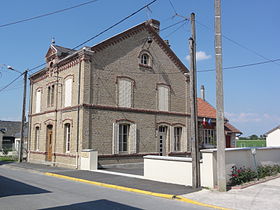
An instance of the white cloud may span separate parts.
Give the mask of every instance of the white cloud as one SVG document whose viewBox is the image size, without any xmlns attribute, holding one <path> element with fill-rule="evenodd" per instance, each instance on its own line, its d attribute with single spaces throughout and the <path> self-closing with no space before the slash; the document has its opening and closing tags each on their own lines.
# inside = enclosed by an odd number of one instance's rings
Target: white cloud
<svg viewBox="0 0 280 210">
<path fill-rule="evenodd" d="M 207 55 L 206 52 L 202 51 L 198 51 L 197 53 L 196 51 L 196 59 L 197 61 L 206 60 L 211 58 L 211 55 Z M 190 59 L 190 55 L 187 55 L 186 58 L 189 62 Z"/>
<path fill-rule="evenodd" d="M 271 115 L 266 113 L 262 114 L 256 113 L 225 113 L 226 117 L 228 118 L 230 122 L 244 123 L 255 122 L 253 123 L 258 123 L 262 122 L 262 123 L 268 120 L 270 121 L 274 121 L 278 122 L 280 121 L 280 117 L 275 115 Z"/>
</svg>

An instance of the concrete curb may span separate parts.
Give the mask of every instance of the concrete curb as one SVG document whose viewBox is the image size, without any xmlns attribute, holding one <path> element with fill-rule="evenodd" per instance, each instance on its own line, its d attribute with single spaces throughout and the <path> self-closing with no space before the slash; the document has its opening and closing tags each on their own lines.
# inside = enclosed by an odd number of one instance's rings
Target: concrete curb
<svg viewBox="0 0 280 210">
<path fill-rule="evenodd" d="M 175 200 L 183 202 L 201 206 L 206 207 L 217 209 L 226 210 L 230 210 L 230 209 L 208 204 L 203 203 L 193 200 L 179 196 L 168 194 L 157 193 L 143 190 L 115 185 L 98 182 L 86 180 L 84 179 L 76 178 L 63 175 L 61 175 L 53 173 L 45 172 L 44 174 L 48 176 L 50 176 L 65 179 L 80 182 L 94 185 L 103 187 L 131 192 L 147 195 L 158 197 L 162 198 Z"/>
</svg>

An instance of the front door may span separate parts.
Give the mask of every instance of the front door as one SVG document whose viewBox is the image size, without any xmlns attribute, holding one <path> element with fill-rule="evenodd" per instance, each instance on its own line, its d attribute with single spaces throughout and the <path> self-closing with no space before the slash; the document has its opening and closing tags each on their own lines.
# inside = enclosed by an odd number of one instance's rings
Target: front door
<svg viewBox="0 0 280 210">
<path fill-rule="evenodd" d="M 162 156 L 166 155 L 166 148 L 165 146 L 166 142 L 167 126 L 159 126 L 159 136 L 158 134 L 159 138 L 159 155 Z"/>
<path fill-rule="evenodd" d="M 226 136 L 226 148 L 231 148 L 231 136 L 227 135 Z"/>
<path fill-rule="evenodd" d="M 47 128 L 47 137 L 46 141 L 47 145 L 47 155 L 46 160 L 48 161 L 52 161 L 52 145 L 53 137 L 53 133 L 52 129 L 53 127 L 52 125 L 48 125 Z"/>
</svg>

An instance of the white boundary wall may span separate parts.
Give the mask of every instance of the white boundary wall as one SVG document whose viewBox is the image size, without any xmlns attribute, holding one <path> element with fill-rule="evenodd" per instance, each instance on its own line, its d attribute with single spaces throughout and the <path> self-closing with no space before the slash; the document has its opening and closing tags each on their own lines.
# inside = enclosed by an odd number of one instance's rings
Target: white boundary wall
<svg viewBox="0 0 280 210">
<path fill-rule="evenodd" d="M 192 162 L 191 158 L 178 157 L 158 156 L 152 156 L 144 156 L 144 177 L 154 180 L 159 181 L 177 184 L 186 185 L 192 185 Z M 217 151 L 218 150 L 214 149 L 201 150 L 202 155 L 202 159 L 200 163 L 201 177 L 201 186 L 213 188 L 217 184 Z M 251 168 L 254 169 L 253 157 L 251 152 L 251 148 L 227 148 L 226 151 L 226 167 L 227 181 L 229 180 L 232 166 Z M 263 148 L 257 148 L 256 157 L 257 165 L 263 165 L 280 164 L 280 147 L 265 147 Z"/>
</svg>

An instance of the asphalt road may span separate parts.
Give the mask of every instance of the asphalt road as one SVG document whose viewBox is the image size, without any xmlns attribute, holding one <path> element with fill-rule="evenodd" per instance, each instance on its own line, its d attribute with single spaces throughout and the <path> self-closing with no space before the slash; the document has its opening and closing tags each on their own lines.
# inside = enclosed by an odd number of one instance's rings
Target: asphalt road
<svg viewBox="0 0 280 210">
<path fill-rule="evenodd" d="M 6 210 L 19 209 L 26 209 L 30 210 L 35 209 L 112 209 L 151 209 L 155 210 L 158 209 L 162 210 L 166 209 L 170 209 L 174 210 L 179 209 L 210 209 L 204 207 L 178 201 L 155 197 L 149 195 L 145 195 L 101 187 L 83 183 L 51 177 L 24 169 L 18 169 L 0 166 L 0 209 Z"/>
</svg>

